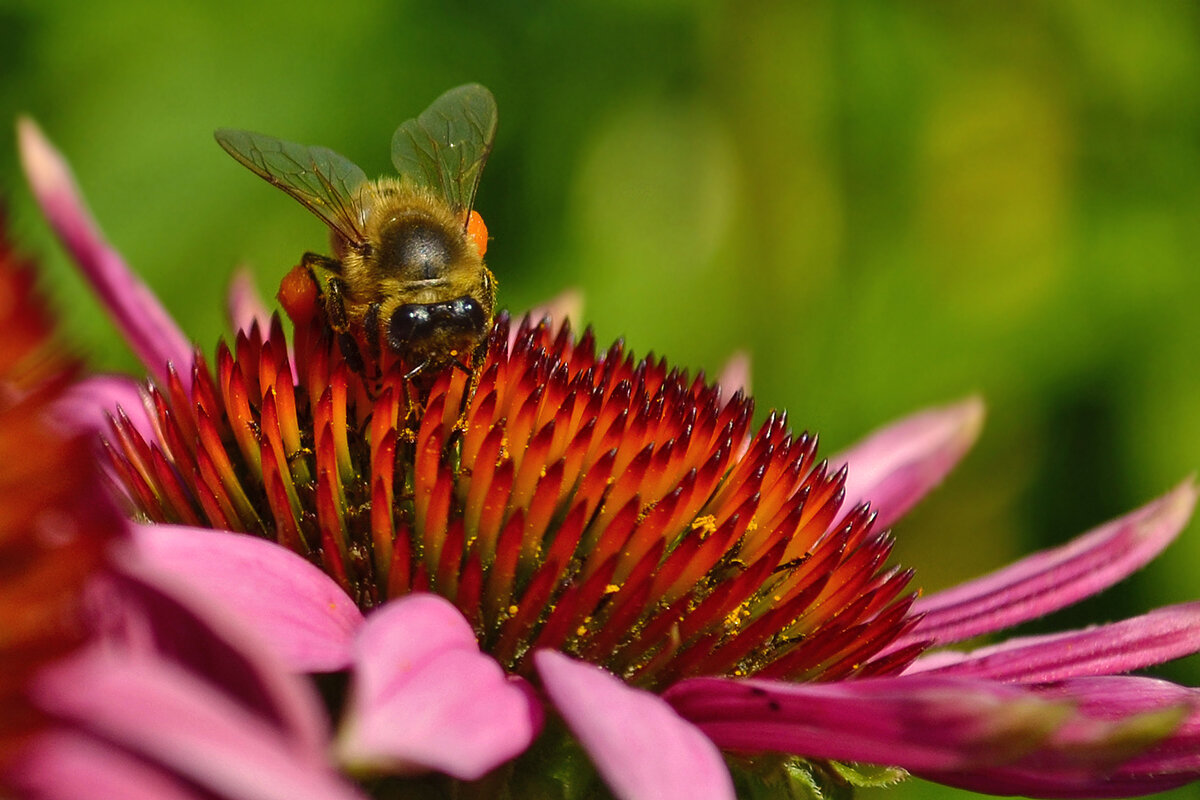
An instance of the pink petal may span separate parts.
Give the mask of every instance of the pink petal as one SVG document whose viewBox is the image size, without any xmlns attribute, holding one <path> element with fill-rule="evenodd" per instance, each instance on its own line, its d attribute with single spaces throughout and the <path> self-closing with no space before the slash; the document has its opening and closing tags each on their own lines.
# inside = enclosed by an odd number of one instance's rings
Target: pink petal
<svg viewBox="0 0 1200 800">
<path fill-rule="evenodd" d="M 963 402 L 918 413 L 873 433 L 850 449 L 831 458 L 829 463 L 836 468 L 844 464 L 849 466 L 846 482 L 844 508 L 852 508 L 863 502 L 869 502 L 878 515 L 877 528 L 889 527 L 929 492 L 938 485 L 976 441 L 984 419 L 984 405 L 979 398 L 969 398 Z"/>
<path fill-rule="evenodd" d="M 934 654 L 929 659 L 919 658 L 905 673 L 938 674 L 1021 682 L 1047 682 L 1076 677 L 1121 674 L 1200 652 L 1200 602 L 1157 609 L 1145 615 L 1115 623 L 1077 631 L 1040 636 L 1011 639 L 999 645 L 982 648 L 969 653 Z"/>
<path fill-rule="evenodd" d="M 544 318 L 551 320 L 552 329 L 556 334 L 565 320 L 570 320 L 577 331 L 581 321 L 584 302 L 583 293 L 576 289 L 567 289 L 546 302 L 533 307 L 527 313 L 529 317 L 535 324 Z M 514 324 L 510 331 L 508 344 L 511 349 L 517 338 L 519 326 Z"/>
<path fill-rule="evenodd" d="M 917 600 L 911 612 L 925 616 L 907 635 L 893 645 L 893 649 L 921 640 L 947 643 L 998 630 L 1045 615 L 1105 589 L 1144 566 L 1170 543 L 1190 518 L 1196 499 L 1196 488 L 1189 480 L 1163 497 L 1127 515 L 1110 522 L 1059 547 L 1042 551 L 986 576 Z"/>
<path fill-rule="evenodd" d="M 204 795 L 188 786 L 186 781 L 128 754 L 119 747 L 73 731 L 55 730 L 38 736 L 22 749 L 4 782 L 18 791 L 18 796 L 36 798 L 40 800 L 76 800 L 87 797 L 96 800 L 204 800 Z"/>
<path fill-rule="evenodd" d="M 353 684 L 349 711 L 337 746 L 342 761 L 356 770 L 414 773 L 438 770 L 464 780 L 475 780 L 524 751 L 539 731 L 542 719 L 540 707 L 523 681 L 508 678 L 497 662 L 479 650 L 473 630 L 456 608 L 440 596 L 415 594 L 390 602 L 370 616 L 360 632 L 355 645 Z"/>
<path fill-rule="evenodd" d="M 717 379 L 717 383 L 721 386 L 723 394 L 726 398 L 731 398 L 736 392 L 741 391 L 746 395 L 751 395 L 751 360 L 749 354 L 744 351 L 736 351 L 726 363 Z"/>
<path fill-rule="evenodd" d="M 119 254 L 106 241 L 87 208 L 67 164 L 31 119 L 23 118 L 18 121 L 18 140 L 22 164 L 36 199 L 53 229 L 95 289 L 133 350 L 155 378 L 165 384 L 167 364 L 173 362 L 185 383 L 189 380 L 193 361 L 192 345 L 147 286 L 134 276 Z"/>
<path fill-rule="evenodd" d="M 867 679 L 831 684 L 800 684 L 715 678 L 687 679 L 669 688 L 664 696 L 678 713 L 696 725 L 722 749 L 783 752 L 813 757 L 891 765 L 916 770 L 957 770 L 1012 757 L 1046 739 L 1069 716 L 1070 708 L 1042 701 L 1015 686 L 950 678 L 904 678 Z"/>
<path fill-rule="evenodd" d="M 111 650 L 86 652 L 46 671 L 36 682 L 32 694 L 39 707 L 221 796 L 249 800 L 338 800 L 363 797 L 337 777 L 327 763 L 306 750 L 298 751 L 274 727 L 194 675 L 166 661 L 120 655 Z"/>
<path fill-rule="evenodd" d="M 550 317 L 557 325 L 568 319 L 578 326 L 581 320 L 584 303 L 584 296 L 580 290 L 572 288 L 563 291 L 546 302 L 531 309 L 529 313 L 532 319 L 536 320 L 545 317 Z"/>
<path fill-rule="evenodd" d="M 328 748 L 329 734 L 326 714 L 307 682 L 296 677 L 262 639 L 244 625 L 235 613 L 176 577 L 158 571 L 131 555 L 131 546 L 114 549 L 115 573 L 94 580 L 85 605 L 95 640 L 131 659 L 167 661 L 193 674 L 202 675 L 207 682 L 266 722 L 274 725 L 295 751 L 316 758 Z"/>
<path fill-rule="evenodd" d="M 717 747 L 699 731 L 681 718 L 657 695 L 627 686 L 623 681 L 602 669 L 552 651 L 540 651 L 533 656 L 546 693 L 587 752 L 615 796 L 626 799 L 645 798 L 690 800 L 735 797 L 731 778 Z"/>
<path fill-rule="evenodd" d="M 269 330 L 271 315 L 256 287 L 252 273 L 244 267 L 240 267 L 233 273 L 227 293 L 227 312 L 231 328 L 236 332 L 245 332 L 250 330 L 256 322 L 262 332 Z"/>
<path fill-rule="evenodd" d="M 1164 756 L 1179 741 L 1180 722 L 1199 707 L 1193 692 L 1165 682 L 1139 678 L 1084 679 L 1040 689 L 994 682 L 920 676 L 867 679 L 831 684 L 800 684 L 708 678 L 683 680 L 665 693 L 668 701 L 721 747 L 745 752 L 772 751 L 815 757 L 898 766 L 937 781 L 986 791 L 1047 796 L 1085 796 L 1121 770 L 1149 778 L 1151 765 L 1164 770 L 1173 767 Z M 1195 751 L 1162 785 L 1175 785 L 1197 776 Z M 1159 783 L 1134 793 L 1153 791 Z"/>
<path fill-rule="evenodd" d="M 112 375 L 86 377 L 72 384 L 55 404 L 54 410 L 57 418 L 70 428 L 81 432 L 108 435 L 111 431 L 109 419 L 120 411 L 126 415 L 140 434 L 147 440 L 155 439 L 154 429 L 149 412 L 146 407 L 140 383 L 126 376 Z"/>
<path fill-rule="evenodd" d="M 155 568 L 183 579 L 212 601 L 234 611 L 292 669 L 299 672 L 323 672 L 341 670 L 350 664 L 352 639 L 364 620 L 357 606 L 331 578 L 300 556 L 274 543 L 248 535 L 170 525 L 138 525 L 133 537 L 138 556 Z"/>
<path fill-rule="evenodd" d="M 1057 738 L 1057 749 L 1046 757 L 1035 754 L 1019 765 L 1006 766 L 965 774 L 923 774 L 932 780 L 984 792 L 1049 797 L 1099 798 L 1140 796 L 1188 784 L 1200 778 L 1200 695 L 1197 690 L 1150 678 L 1132 677 L 1102 677 L 1059 682 L 1035 689 L 1041 697 L 1071 701 L 1092 723 L 1078 727 Z M 1162 731 L 1174 727 L 1174 732 L 1134 757 L 1127 757 L 1131 746 L 1161 738 Z M 1051 759 L 1067 759 L 1074 756 L 1076 764 L 1110 765 L 1106 768 L 1059 768 Z M 1111 741 L 1109 747 L 1103 746 L 1106 734 Z M 1175 723 L 1183 715 L 1182 725 Z"/>
</svg>

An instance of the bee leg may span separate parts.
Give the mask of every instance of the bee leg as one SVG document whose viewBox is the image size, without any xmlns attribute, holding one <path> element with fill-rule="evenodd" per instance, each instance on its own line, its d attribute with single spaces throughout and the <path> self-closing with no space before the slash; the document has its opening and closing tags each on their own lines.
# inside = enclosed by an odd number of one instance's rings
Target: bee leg
<svg viewBox="0 0 1200 800">
<path fill-rule="evenodd" d="M 423 413 L 421 403 L 423 398 L 427 396 L 429 387 L 427 382 L 419 382 L 415 380 L 431 362 L 426 358 L 404 374 L 405 388 L 404 394 L 407 402 L 407 419 L 416 421 L 414 427 L 418 425 Z"/>
<path fill-rule="evenodd" d="M 349 331 L 350 323 L 345 306 L 346 284 L 341 278 L 333 277 L 328 280 L 325 298 L 325 308 L 328 324 L 336 336 L 339 348 L 348 366 L 357 374 L 365 374 L 365 365 L 357 342 Z M 309 253 L 305 255 L 305 261 L 311 256 L 316 259 L 329 261 L 324 257 Z"/>
<path fill-rule="evenodd" d="M 347 332 L 342 332 L 337 335 L 337 339 L 340 350 L 347 364 L 351 370 L 359 374 L 365 374 L 365 367 L 359 347 L 353 336 Z"/>
<path fill-rule="evenodd" d="M 368 356 L 376 366 L 377 371 L 380 375 L 382 368 L 381 361 L 382 355 L 381 351 L 379 329 L 379 320 L 382 303 L 376 302 L 369 305 L 363 320 L 364 334 L 368 351 Z"/>
<path fill-rule="evenodd" d="M 468 373 L 468 384 L 463 395 L 457 427 L 464 432 L 467 428 L 467 415 L 479 383 L 487 351 L 488 340 L 486 336 L 473 350 L 471 356 L 471 365 L 469 369 L 457 360 L 456 364 Z"/>
<path fill-rule="evenodd" d="M 421 373 L 431 362 L 427 359 L 418 364 L 410 370 L 404 376 L 406 380 L 411 380 Z"/>
<path fill-rule="evenodd" d="M 311 270 L 315 267 L 326 271 L 335 275 L 340 275 L 342 271 L 342 265 L 339 260 L 326 256 L 312 252 L 305 252 L 301 258 L 301 265 Z"/>
<path fill-rule="evenodd" d="M 483 366 L 486 357 L 488 344 L 488 337 L 484 337 L 471 351 L 469 366 L 464 359 L 460 357 L 456 357 L 451 360 L 451 364 L 459 369 L 473 379 L 477 377 Z"/>
<path fill-rule="evenodd" d="M 350 325 L 345 306 L 345 295 L 348 288 L 343 280 L 335 277 L 330 279 L 327 284 L 327 290 L 325 299 L 326 315 L 331 328 L 338 333 L 344 333 L 348 330 Z"/>
</svg>

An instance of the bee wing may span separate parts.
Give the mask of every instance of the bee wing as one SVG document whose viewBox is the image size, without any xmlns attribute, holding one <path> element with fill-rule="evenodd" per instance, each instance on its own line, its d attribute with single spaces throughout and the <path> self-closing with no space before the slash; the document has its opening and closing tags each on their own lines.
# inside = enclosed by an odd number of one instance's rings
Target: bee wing
<svg viewBox="0 0 1200 800">
<path fill-rule="evenodd" d="M 345 157 L 327 148 L 306 146 L 247 131 L 220 129 L 213 133 L 217 141 L 232 157 L 267 181 L 292 196 L 348 241 L 355 244 L 364 243 L 360 194 L 367 181 L 365 173 Z"/>
<path fill-rule="evenodd" d="M 494 97 L 488 89 L 478 84 L 468 84 L 450 90 L 442 95 L 415 119 L 404 122 L 395 132 L 392 142 L 392 160 L 399 173 L 439 192 L 453 208 L 465 214 L 472 206 L 482 170 L 493 145 L 498 118 Z"/>
</svg>

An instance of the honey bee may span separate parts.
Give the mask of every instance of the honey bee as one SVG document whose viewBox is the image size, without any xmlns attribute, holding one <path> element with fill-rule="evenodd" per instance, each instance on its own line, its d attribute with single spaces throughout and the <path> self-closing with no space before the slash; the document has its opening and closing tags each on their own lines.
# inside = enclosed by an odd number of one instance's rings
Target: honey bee
<svg viewBox="0 0 1200 800">
<path fill-rule="evenodd" d="M 483 168 L 493 143 L 498 119 L 492 92 L 478 84 L 467 84 L 444 93 L 418 116 L 401 124 L 392 137 L 391 156 L 400 178 L 385 177 L 371 182 L 357 165 L 328 148 L 305 146 L 246 131 L 217 129 L 215 140 L 239 162 L 301 203 L 329 226 L 332 257 L 306 252 L 300 261 L 318 280 L 328 321 L 350 366 L 361 372 L 364 368 L 359 340 L 377 365 L 384 344 L 402 359 L 411 378 L 424 369 L 453 364 L 469 372 L 463 354 L 476 355 L 492 323 L 495 301 L 495 278 L 483 262 L 487 240 L 486 226 L 472 207 Z"/>
</svg>

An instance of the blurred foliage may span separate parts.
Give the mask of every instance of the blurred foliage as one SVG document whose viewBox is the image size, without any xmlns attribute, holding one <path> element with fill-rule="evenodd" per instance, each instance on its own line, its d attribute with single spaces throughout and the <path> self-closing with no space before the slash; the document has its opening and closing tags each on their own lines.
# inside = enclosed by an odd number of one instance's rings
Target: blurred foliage
<svg viewBox="0 0 1200 800">
<path fill-rule="evenodd" d="M 604 340 L 624 335 L 631 347 L 712 374 L 738 348 L 751 352 L 760 407 L 787 406 L 796 425 L 821 431 L 830 453 L 897 415 L 978 391 L 992 414 L 978 448 L 941 491 L 898 526 L 898 556 L 931 591 L 1000 565 L 1022 552 L 1059 541 L 1152 498 L 1200 466 L 1200 313 L 1200 91 L 1200 6 L 1192 2 L 937 3 L 635 0 L 572 3 L 352 2 L 336 4 L 214 2 L 167 7 L 148 2 L 46 3 L 0 1 L 0 108 L 32 114 L 70 158 L 108 235 L 206 349 L 221 335 L 223 286 L 235 264 L 249 264 L 266 292 L 305 249 L 322 249 L 324 232 L 310 214 L 230 161 L 211 140 L 211 129 L 228 125 L 333 147 L 374 173 L 386 173 L 392 129 L 450 86 L 476 79 L 494 89 L 502 113 L 499 138 L 477 200 L 493 238 L 488 254 L 506 305 L 519 310 L 572 286 L 586 294 L 586 319 Z M 16 164 L 11 127 L 0 132 L 0 177 L 20 239 L 48 263 L 48 281 L 73 335 L 100 368 L 137 369 L 33 209 Z M 1123 616 L 1199 596 L 1200 529 L 1195 525 L 1165 557 L 1109 595 L 1029 629 L 1040 630 Z M 892 797 L 965 797 L 915 782 Z M 1184 662 L 1167 674 L 1200 685 L 1200 667 Z"/>
</svg>

